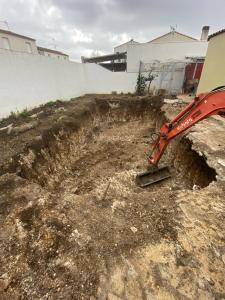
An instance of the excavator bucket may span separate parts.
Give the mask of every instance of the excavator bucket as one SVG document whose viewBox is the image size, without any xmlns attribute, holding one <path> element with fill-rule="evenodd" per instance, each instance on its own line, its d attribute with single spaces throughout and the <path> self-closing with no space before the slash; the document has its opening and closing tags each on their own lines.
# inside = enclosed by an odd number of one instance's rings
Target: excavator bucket
<svg viewBox="0 0 225 300">
<path fill-rule="evenodd" d="M 166 166 L 158 168 L 159 167 L 153 167 L 146 171 L 137 175 L 136 177 L 136 181 L 137 185 L 141 187 L 145 187 L 152 184 L 166 179 L 170 177 L 171 177 L 171 175 L 168 167 Z"/>
</svg>

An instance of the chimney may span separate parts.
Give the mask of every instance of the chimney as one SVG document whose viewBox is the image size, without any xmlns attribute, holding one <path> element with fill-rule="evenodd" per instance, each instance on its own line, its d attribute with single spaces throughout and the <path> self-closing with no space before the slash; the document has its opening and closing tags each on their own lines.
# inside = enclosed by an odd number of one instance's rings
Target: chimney
<svg viewBox="0 0 225 300">
<path fill-rule="evenodd" d="M 199 40 L 203 41 L 207 41 L 208 37 L 208 35 L 210 27 L 208 26 L 203 26 L 201 35 L 201 39 Z"/>
</svg>

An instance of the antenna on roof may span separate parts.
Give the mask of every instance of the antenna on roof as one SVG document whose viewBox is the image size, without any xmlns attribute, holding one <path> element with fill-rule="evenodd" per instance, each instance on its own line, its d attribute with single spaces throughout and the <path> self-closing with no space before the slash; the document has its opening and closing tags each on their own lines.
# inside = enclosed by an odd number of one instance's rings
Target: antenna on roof
<svg viewBox="0 0 225 300">
<path fill-rule="evenodd" d="M 10 30 L 8 21 L 6 19 L 4 22 L 6 26 L 8 29 L 9 30 Z"/>
<path fill-rule="evenodd" d="M 53 44 L 54 49 L 56 50 L 57 47 L 56 42 L 54 38 L 52 38 Z"/>
<path fill-rule="evenodd" d="M 9 26 L 9 22 L 8 24 L 7 20 L 4 20 L 0 21 L 2 23 L 4 23 L 8 30 L 10 30 Z"/>
<path fill-rule="evenodd" d="M 174 26 L 170 25 L 170 31 L 172 32 L 176 31 L 177 27 L 177 23 L 176 25 L 172 25 Z"/>
</svg>

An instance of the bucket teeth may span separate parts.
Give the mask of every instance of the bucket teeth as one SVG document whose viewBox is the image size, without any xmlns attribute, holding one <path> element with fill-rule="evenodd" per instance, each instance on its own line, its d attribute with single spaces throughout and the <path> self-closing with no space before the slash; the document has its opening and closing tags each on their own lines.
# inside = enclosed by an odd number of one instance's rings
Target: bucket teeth
<svg viewBox="0 0 225 300">
<path fill-rule="evenodd" d="M 141 187 L 145 187 L 154 183 L 167 179 L 167 178 L 171 177 L 171 174 L 168 167 L 166 166 L 158 168 L 159 167 L 153 167 L 146 171 L 137 175 L 136 177 L 136 181 L 137 185 Z"/>
</svg>

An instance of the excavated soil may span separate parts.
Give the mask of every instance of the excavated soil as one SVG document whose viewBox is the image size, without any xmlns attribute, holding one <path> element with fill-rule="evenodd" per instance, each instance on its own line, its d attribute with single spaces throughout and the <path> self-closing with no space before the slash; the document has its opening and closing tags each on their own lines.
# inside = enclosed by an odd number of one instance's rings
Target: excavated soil
<svg viewBox="0 0 225 300">
<path fill-rule="evenodd" d="M 20 118 L 3 120 L 1 125 L 6 127 L 13 122 L 14 129 L 0 132 L 1 159 L 0 186 L 0 299 L 7 299 L 145 299 L 225 299 L 224 280 L 225 255 L 224 234 L 224 169 L 218 168 L 210 152 L 201 139 L 204 130 L 192 132 L 178 139 L 171 144 L 162 160 L 162 164 L 169 163 L 173 177 L 144 189 L 135 185 L 135 175 L 146 167 L 145 153 L 149 150 L 149 137 L 168 117 L 167 113 L 175 114 L 182 107 L 164 106 L 160 97 L 142 98 L 122 96 L 89 96 L 37 109 L 29 114 L 24 121 Z M 223 162 L 225 154 L 225 142 L 215 141 L 216 153 Z M 225 127 L 218 120 L 222 135 Z M 209 124 L 208 128 L 213 130 L 214 125 Z M 190 138 L 199 133 L 198 138 Z M 32 124 L 26 128 L 25 124 Z"/>
</svg>

